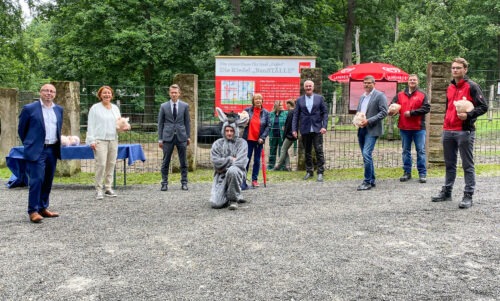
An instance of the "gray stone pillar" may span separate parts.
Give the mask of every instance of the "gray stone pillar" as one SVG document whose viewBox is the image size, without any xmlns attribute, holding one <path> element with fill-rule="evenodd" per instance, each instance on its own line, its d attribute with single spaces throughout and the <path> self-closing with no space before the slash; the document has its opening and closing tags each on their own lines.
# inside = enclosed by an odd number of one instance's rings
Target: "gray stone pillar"
<svg viewBox="0 0 500 301">
<path fill-rule="evenodd" d="M 431 109 L 427 123 L 427 133 L 428 143 L 426 144 L 427 150 L 427 158 L 429 167 L 440 165 L 444 165 L 444 160 L 442 142 L 441 142 L 443 122 L 446 109 L 446 93 L 451 77 L 451 63 L 437 62 L 430 62 L 427 67 L 427 91 L 429 102 L 431 105 Z"/>
<path fill-rule="evenodd" d="M 81 138 L 80 131 L 80 86 L 79 82 L 61 81 L 51 82 L 51 84 L 55 86 L 57 92 L 54 102 L 64 108 L 63 120 L 62 135 L 71 136 L 77 136 Z M 58 162 L 56 174 L 60 176 L 70 176 L 80 171 L 81 171 L 81 165 L 79 160 L 63 160 Z"/>
<path fill-rule="evenodd" d="M 181 92 L 180 99 L 189 104 L 190 120 L 190 138 L 191 142 L 187 149 L 187 159 L 189 171 L 194 171 L 196 168 L 197 148 L 198 108 L 198 76 L 195 74 L 177 74 L 174 78 L 173 82 L 180 86 Z M 177 171 L 179 170 L 179 164 L 178 160 L 172 160 L 171 162 L 172 170 Z"/>
<path fill-rule="evenodd" d="M 314 93 L 318 94 L 322 94 L 322 68 L 304 68 L 301 70 L 300 87 L 300 96 L 305 94 L 304 90 L 303 85 L 306 80 L 312 80 L 314 83 Z M 303 137 L 299 136 L 298 148 L 297 165 L 297 170 L 305 170 L 305 152 L 303 147 L 302 138 Z M 314 146 L 312 150 L 313 160 L 313 164 L 317 164 L 316 163 L 315 155 Z M 324 142 L 323 145 L 327 145 Z M 325 162 L 326 160 L 326 154 L 325 156 Z"/>
<path fill-rule="evenodd" d="M 18 103 L 19 93 L 17 89 L 0 88 L 0 126 L 1 130 L 0 137 L 0 166 L 4 167 L 6 163 L 5 158 L 8 154 L 11 148 L 19 144 L 17 137 L 18 115 Z"/>
</svg>

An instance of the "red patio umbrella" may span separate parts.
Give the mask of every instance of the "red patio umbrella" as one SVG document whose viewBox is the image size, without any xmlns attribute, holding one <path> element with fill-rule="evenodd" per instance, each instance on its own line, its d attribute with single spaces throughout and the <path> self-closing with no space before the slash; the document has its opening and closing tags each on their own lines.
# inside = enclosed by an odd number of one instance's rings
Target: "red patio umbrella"
<svg viewBox="0 0 500 301">
<path fill-rule="evenodd" d="M 380 80 L 384 79 L 390 81 L 407 82 L 408 78 L 408 74 L 404 71 L 397 67 L 389 64 L 383 63 L 377 63 L 369 62 L 371 63 L 366 63 L 354 65 L 349 66 L 338 71 L 332 74 L 328 78 L 332 81 L 344 82 L 348 82 L 351 80 L 363 80 L 365 76 L 370 75 L 374 76 L 375 80 Z"/>
</svg>

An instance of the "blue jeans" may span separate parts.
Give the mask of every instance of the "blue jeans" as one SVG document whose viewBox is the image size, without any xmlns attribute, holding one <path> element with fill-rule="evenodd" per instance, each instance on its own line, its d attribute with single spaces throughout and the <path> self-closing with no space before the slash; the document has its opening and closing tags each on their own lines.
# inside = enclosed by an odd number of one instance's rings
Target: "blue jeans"
<svg viewBox="0 0 500 301">
<path fill-rule="evenodd" d="M 370 184 L 375 184 L 375 173 L 372 155 L 378 136 L 373 136 L 369 135 L 366 128 L 358 128 L 358 140 L 360 148 L 362 153 L 364 165 L 364 182 Z"/>
<path fill-rule="evenodd" d="M 260 168 L 261 158 L 261 153 L 263 148 L 263 144 L 260 144 L 256 141 L 247 141 L 248 147 L 248 161 L 246 169 L 248 172 L 248 170 L 252 156 L 252 154 L 254 155 L 252 173 L 252 181 L 257 181 Z"/>
<path fill-rule="evenodd" d="M 404 173 L 411 174 L 412 166 L 413 162 L 411 154 L 411 148 L 412 142 L 414 142 L 417 155 L 417 159 L 416 163 L 418 172 L 420 177 L 426 177 L 426 155 L 425 150 L 426 134 L 425 130 L 400 130 L 400 134 L 402 142 L 402 153 L 403 167 Z"/>
</svg>

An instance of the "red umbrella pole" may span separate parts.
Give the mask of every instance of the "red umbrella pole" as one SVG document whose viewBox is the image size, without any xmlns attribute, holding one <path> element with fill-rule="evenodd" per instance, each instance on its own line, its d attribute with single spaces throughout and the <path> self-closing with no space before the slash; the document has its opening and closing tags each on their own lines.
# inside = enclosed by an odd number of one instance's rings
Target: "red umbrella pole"
<svg viewBox="0 0 500 301">
<path fill-rule="evenodd" d="M 264 145 L 262 146 L 261 159 L 261 164 L 262 168 L 263 180 L 264 187 L 266 187 L 267 178 L 266 171 L 266 167 L 265 154 Z"/>
</svg>

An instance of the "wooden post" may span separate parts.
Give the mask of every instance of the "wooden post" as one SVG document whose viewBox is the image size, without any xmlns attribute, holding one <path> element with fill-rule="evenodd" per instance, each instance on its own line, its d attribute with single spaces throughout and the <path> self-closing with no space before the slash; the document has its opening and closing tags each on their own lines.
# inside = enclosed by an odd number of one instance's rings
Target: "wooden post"
<svg viewBox="0 0 500 301">
<path fill-rule="evenodd" d="M 493 106 L 495 98 L 495 87 L 496 86 L 492 85 L 490 87 L 490 92 L 488 104 L 488 120 L 491 122 L 493 119 Z"/>
<path fill-rule="evenodd" d="M 1 130 L 0 137 L 0 166 L 4 167 L 6 163 L 5 157 L 7 156 L 11 148 L 19 144 L 17 137 L 18 115 L 18 107 L 19 91 L 15 89 L 0 88 L 0 126 Z"/>
<path fill-rule="evenodd" d="M 71 136 L 76 136 L 80 137 L 80 86 L 79 82 L 63 81 L 56 81 L 50 83 L 55 86 L 57 92 L 54 102 L 64 108 L 63 120 L 62 135 Z M 63 160 L 57 163 L 56 175 L 61 176 L 71 176 L 81 171 L 81 162 L 78 160 Z"/>
<path fill-rule="evenodd" d="M 441 139 L 442 135 L 444 118 L 446 111 L 446 94 L 447 88 L 450 82 L 451 74 L 451 63 L 437 62 L 430 62 L 427 67 L 427 91 L 429 102 L 431 105 L 431 110 L 426 121 L 427 137 L 426 149 L 428 165 L 437 165 L 439 166 L 444 165 L 444 159 L 442 143 Z"/>
<path fill-rule="evenodd" d="M 335 126 L 336 113 L 337 105 L 337 91 L 334 91 L 333 93 L 332 100 L 331 117 L 331 124 L 330 129 L 333 130 L 334 130 Z"/>
<path fill-rule="evenodd" d="M 196 170 L 197 145 L 198 111 L 198 75 L 194 74 L 177 74 L 174 78 L 173 82 L 180 86 L 181 92 L 180 99 L 189 104 L 190 120 L 190 138 L 191 142 L 187 149 L 187 158 L 188 170 L 192 171 Z M 178 160 L 171 160 L 172 171 L 179 171 L 179 164 Z"/>
</svg>

